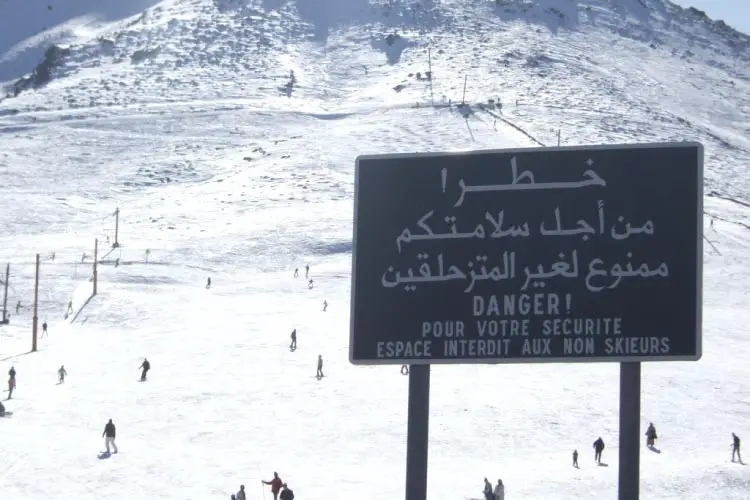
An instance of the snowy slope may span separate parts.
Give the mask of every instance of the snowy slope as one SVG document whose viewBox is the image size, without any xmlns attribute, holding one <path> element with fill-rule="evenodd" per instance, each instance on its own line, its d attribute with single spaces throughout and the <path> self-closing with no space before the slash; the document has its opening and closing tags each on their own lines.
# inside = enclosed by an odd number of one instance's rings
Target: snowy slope
<svg viewBox="0 0 750 500">
<path fill-rule="evenodd" d="M 0 499 L 23 500 L 44 496 L 76 499 L 226 498 L 244 482 L 250 498 L 264 498 L 260 483 L 276 469 L 301 499 L 398 498 L 404 486 L 407 379 L 394 367 L 352 367 L 347 358 L 353 162 L 358 153 L 451 150 L 555 144 L 559 128 L 563 144 L 699 139 L 706 145 L 707 216 L 705 266 L 705 355 L 699 363 L 648 364 L 643 367 L 643 422 L 656 422 L 662 454 L 642 451 L 643 500 L 746 499 L 750 483 L 743 467 L 729 462 L 730 432 L 748 436 L 748 363 L 747 253 L 750 245 L 749 125 L 750 74 L 747 38 L 661 0 L 577 1 L 500 2 L 452 1 L 393 2 L 391 9 L 361 0 L 318 2 L 188 0 L 159 3 L 145 13 L 108 11 L 94 38 L 70 46 L 48 85 L 0 101 L 0 263 L 11 262 L 11 325 L 0 327 L 0 368 L 18 370 L 18 391 L 6 406 L 16 414 L 1 421 Z M 509 498 L 556 500 L 615 497 L 617 473 L 617 365 L 436 367 L 433 374 L 429 492 L 432 499 L 479 497 L 482 477 L 504 478 Z M 28 355 L 35 253 L 42 254 L 39 317 L 51 326 L 37 353 Z M 120 250 L 101 250 L 99 294 L 87 304 L 94 238 L 114 238 L 114 209 L 120 207 Z M 120 454 L 98 461 L 103 427 L 109 417 L 117 423 Z M 593 466 L 590 444 L 599 434 L 606 440 L 605 467 Z M 446 104 L 461 101 L 465 75 L 471 113 L 465 116 Z M 58 24 L 92 12 L 86 4 L 72 4 Z M 146 355 L 154 365 L 148 383 L 137 383 L 139 365 Z M 309 263 L 314 289 L 291 273 Z M 291 354 L 286 347 L 290 330 L 298 328 L 299 349 Z M 313 377 L 317 354 L 324 355 L 326 378 Z M 57 368 L 64 363 L 70 376 L 64 385 L 55 386 Z M 581 451 L 581 471 L 568 467 L 572 449 Z M 73 322 L 62 320 L 68 300 L 74 301 Z M 430 48 L 433 84 L 414 75 L 427 72 Z M 19 25 L 20 38 L 5 42 L 21 47 L 29 38 Z M 397 32 L 401 37 L 390 47 L 385 36 Z M 486 104 L 498 98 L 501 110 Z"/>
</svg>

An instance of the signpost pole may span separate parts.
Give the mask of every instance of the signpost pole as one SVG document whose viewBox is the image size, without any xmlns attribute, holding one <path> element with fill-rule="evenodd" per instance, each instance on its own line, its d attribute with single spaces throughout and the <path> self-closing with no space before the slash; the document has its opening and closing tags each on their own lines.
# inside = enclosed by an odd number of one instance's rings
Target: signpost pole
<svg viewBox="0 0 750 500">
<path fill-rule="evenodd" d="M 640 425 L 641 362 L 622 362 L 620 366 L 619 452 L 618 500 L 639 500 L 639 494 Z"/>
<path fill-rule="evenodd" d="M 411 365 L 409 371 L 408 416 L 407 431 L 406 500 L 427 500 L 427 475 L 429 430 L 428 432 L 429 418 L 430 365 Z"/>
</svg>

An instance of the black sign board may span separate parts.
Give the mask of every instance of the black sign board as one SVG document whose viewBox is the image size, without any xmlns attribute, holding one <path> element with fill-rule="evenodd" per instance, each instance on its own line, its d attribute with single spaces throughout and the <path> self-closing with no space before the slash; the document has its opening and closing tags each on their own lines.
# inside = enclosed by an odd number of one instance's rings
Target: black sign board
<svg viewBox="0 0 750 500">
<path fill-rule="evenodd" d="M 466 152 L 360 156 L 356 161 L 350 355 L 353 364 L 405 364 L 545 362 L 616 362 L 698 360 L 701 356 L 703 146 L 697 142 L 658 144 L 608 145 Z"/>
</svg>

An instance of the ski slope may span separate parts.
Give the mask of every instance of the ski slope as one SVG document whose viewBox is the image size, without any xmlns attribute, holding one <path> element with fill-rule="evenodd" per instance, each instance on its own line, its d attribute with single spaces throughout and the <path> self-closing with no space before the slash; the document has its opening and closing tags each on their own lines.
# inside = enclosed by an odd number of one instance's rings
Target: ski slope
<svg viewBox="0 0 750 500">
<path fill-rule="evenodd" d="M 39 497 L 113 500 L 229 498 L 243 483 L 250 499 L 272 498 L 259 482 L 278 471 L 300 500 L 403 497 L 408 379 L 394 367 L 354 367 L 347 362 L 354 160 L 357 154 L 537 146 L 571 144 L 697 140 L 706 146 L 704 357 L 698 362 L 643 364 L 642 423 L 656 423 L 659 454 L 642 449 L 641 488 L 643 500 L 746 500 L 750 486 L 747 468 L 730 461 L 731 432 L 750 437 L 748 254 L 750 247 L 750 120 L 750 71 L 747 39 L 660 0 L 650 0 L 645 11 L 637 0 L 505 2 L 502 7 L 471 0 L 395 1 L 390 10 L 361 0 L 332 1 L 328 10 L 311 1 L 196 0 L 97 4 L 68 1 L 55 24 L 97 14 L 96 31 L 77 38 L 49 84 L 0 101 L 0 264 L 10 262 L 10 325 L 0 326 L 0 370 L 17 369 L 18 388 L 6 405 L 15 415 L 1 420 L 0 499 L 25 500 Z M 429 498 L 439 500 L 481 497 L 482 477 L 504 480 L 507 500 L 594 500 L 617 495 L 618 369 L 617 364 L 440 366 L 432 368 Z M 21 17 L 13 17 L 19 37 L 0 39 L 0 79 L 12 82 L 34 68 L 36 57 L 22 61 L 18 47 L 42 47 Z M 36 253 L 40 254 L 39 322 L 48 321 L 49 333 L 29 355 Z M 117 424 L 119 454 L 100 461 L 103 427 L 110 417 Z M 90 300 L 94 240 L 99 239 L 98 294 Z M 605 440 L 604 467 L 594 465 L 591 444 L 599 435 Z M 144 356 L 153 364 L 147 383 L 137 382 Z M 11 10 L 17 15 L 20 3 L 8 0 L 0 5 L 0 20 Z M 120 248 L 111 249 L 118 206 Z M 325 378 L 315 379 L 317 355 L 323 355 Z M 297 328 L 299 349 L 289 352 L 289 333 Z M 581 469 L 570 467 L 572 449 L 579 449 Z M 56 371 L 64 363 L 69 377 L 58 386 Z M 465 76 L 467 110 L 459 111 Z M 384 38 L 395 31 L 401 38 L 390 47 Z M 312 290 L 304 277 L 305 264 L 311 265 Z M 432 68 L 433 81 L 415 78 Z M 488 99 L 499 99 L 503 109 L 488 106 Z M 75 314 L 63 318 L 69 299 Z"/>
</svg>

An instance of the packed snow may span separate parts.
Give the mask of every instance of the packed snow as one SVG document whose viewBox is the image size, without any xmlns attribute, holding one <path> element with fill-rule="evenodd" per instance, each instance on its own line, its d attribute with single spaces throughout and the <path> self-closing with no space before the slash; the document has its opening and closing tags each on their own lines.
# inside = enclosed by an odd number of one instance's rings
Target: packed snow
<svg viewBox="0 0 750 500">
<path fill-rule="evenodd" d="M 277 470 L 299 499 L 399 498 L 404 493 L 408 378 L 396 366 L 354 367 L 348 360 L 354 158 L 359 154 L 538 146 L 680 140 L 700 141 L 705 145 L 704 356 L 696 363 L 649 363 L 643 365 L 642 426 L 657 425 L 659 453 L 641 449 L 641 491 L 643 500 L 746 500 L 750 486 L 746 468 L 731 461 L 731 432 L 750 437 L 749 310 L 746 305 L 750 240 L 750 64 L 749 37 L 662 0 L 414 1 L 331 1 L 326 9 L 312 0 L 192 0 L 120 2 L 58 1 L 0 1 L 0 75 L 9 96 L 0 101 L 0 281 L 9 262 L 9 324 L 0 326 L 0 370 L 17 370 L 17 388 L 4 406 L 14 414 L 1 419 L 0 499 L 226 499 L 244 484 L 249 498 L 272 498 L 265 481 Z M 507 500 L 599 499 L 617 494 L 618 365 L 556 365 L 438 366 L 432 368 L 429 499 L 480 498 L 483 478 L 504 480 Z M 50 42 L 59 43 L 61 57 L 50 67 L 50 81 L 38 86 L 14 86 L 38 65 Z M 39 319 L 50 327 L 31 354 L 35 254 L 40 254 Z M 120 452 L 102 460 L 104 424 L 113 418 Z M 594 464 L 592 442 L 600 435 L 606 443 L 603 468 Z M 91 300 L 94 240 L 98 239 L 98 294 Z M 138 382 L 144 357 L 153 364 L 147 382 Z M 325 378 L 315 378 L 317 355 L 323 355 Z M 297 328 L 299 347 L 291 353 L 289 334 Z M 580 470 L 570 466 L 573 449 L 580 451 Z M 69 373 L 63 385 L 56 382 L 61 364 Z M 118 207 L 118 248 L 112 248 Z M 314 286 L 309 288 L 304 269 L 309 264 Z"/>
</svg>

